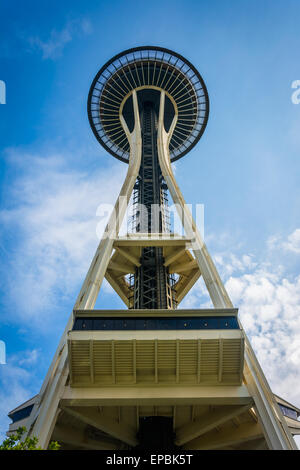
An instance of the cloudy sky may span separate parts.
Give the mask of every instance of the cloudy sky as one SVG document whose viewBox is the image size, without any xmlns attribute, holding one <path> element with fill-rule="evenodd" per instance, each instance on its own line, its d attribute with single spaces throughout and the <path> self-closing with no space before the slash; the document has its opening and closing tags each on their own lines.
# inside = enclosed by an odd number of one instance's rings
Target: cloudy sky
<svg viewBox="0 0 300 470">
<path fill-rule="evenodd" d="M 99 146 L 88 124 L 86 102 L 91 81 L 101 66 L 114 55 L 128 48 L 143 45 L 157 45 L 171 49 L 183 55 L 199 70 L 207 85 L 211 106 L 207 129 L 198 145 L 185 157 L 176 163 L 176 176 L 186 200 L 190 204 L 205 204 L 205 240 L 233 302 L 239 310 L 242 323 L 274 392 L 300 407 L 300 187 L 300 108 L 294 82 L 300 79 L 300 44 L 299 25 L 300 5 L 298 0 L 230 0 L 154 0 L 150 2 L 126 0 L 63 1 L 3 0 L 0 7 L 0 78 L 6 85 L 6 104 L 0 104 L 0 170 L 1 192 L 0 225 L 1 280 L 0 339 L 6 343 L 6 364 L 0 364 L 0 442 L 10 421 L 6 416 L 9 411 L 38 392 L 74 303 L 99 240 L 97 235 L 103 224 L 98 209 L 100 204 L 114 202 L 126 172 L 126 165 L 114 159 Z M 204 286 L 199 281 L 181 305 L 196 308 L 210 305 Z M 122 308 L 122 302 L 105 283 L 96 305 L 100 308 Z"/>
</svg>

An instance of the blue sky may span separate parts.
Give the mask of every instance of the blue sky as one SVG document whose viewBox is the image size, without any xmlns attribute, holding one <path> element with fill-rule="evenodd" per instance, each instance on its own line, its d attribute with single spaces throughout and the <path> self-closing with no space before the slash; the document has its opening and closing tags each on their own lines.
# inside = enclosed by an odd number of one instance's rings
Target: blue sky
<svg viewBox="0 0 300 470">
<path fill-rule="evenodd" d="M 292 81 L 300 79 L 300 44 L 299 23 L 300 5 L 297 0 L 243 0 L 121 1 L 5 1 L 0 4 L 0 77 L 6 84 L 6 104 L 0 104 L 0 135 L 1 229 L 0 248 L 1 258 L 0 339 L 6 342 L 7 363 L 0 366 L 0 441 L 8 426 L 7 412 L 38 392 L 97 245 L 96 227 L 99 221 L 96 212 L 100 203 L 113 203 L 125 174 L 125 165 L 106 154 L 94 138 L 87 119 L 86 102 L 90 84 L 99 68 L 114 55 L 128 48 L 143 45 L 157 45 L 171 49 L 183 55 L 199 70 L 207 85 L 211 107 L 207 129 L 197 146 L 185 157 L 176 163 L 176 176 L 187 202 L 192 204 L 201 203 L 205 205 L 205 239 L 235 306 L 239 307 L 241 319 L 274 392 L 300 407 L 300 266 L 299 176 L 300 170 L 300 106 L 292 102 Z M 184 305 L 196 308 L 209 303 L 200 281 L 186 299 Z M 98 307 L 121 308 L 122 303 L 105 284 L 97 303 Z"/>
</svg>

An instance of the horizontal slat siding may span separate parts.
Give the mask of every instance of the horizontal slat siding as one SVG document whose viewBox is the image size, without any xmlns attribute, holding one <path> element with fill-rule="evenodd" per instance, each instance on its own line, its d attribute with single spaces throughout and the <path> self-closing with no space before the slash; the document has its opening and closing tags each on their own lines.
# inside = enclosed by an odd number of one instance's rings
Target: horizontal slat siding
<svg viewBox="0 0 300 470">
<path fill-rule="evenodd" d="M 220 344 L 219 337 L 213 339 L 201 339 L 200 350 L 198 340 L 125 340 L 108 341 L 93 340 L 93 347 L 90 351 L 89 340 L 73 340 L 69 349 L 71 373 L 71 385 L 88 386 L 129 383 L 185 383 L 198 385 L 210 383 L 240 384 L 243 362 L 243 343 L 241 338 L 222 339 L 223 348 L 221 357 L 219 348 Z M 91 363 L 91 350 L 93 355 L 93 361 L 94 383 L 92 383 L 90 363 Z M 222 369 L 220 382 L 219 370 L 220 364 Z M 157 356 L 155 350 L 155 343 L 157 343 Z M 200 364 L 197 362 L 200 356 Z"/>
</svg>

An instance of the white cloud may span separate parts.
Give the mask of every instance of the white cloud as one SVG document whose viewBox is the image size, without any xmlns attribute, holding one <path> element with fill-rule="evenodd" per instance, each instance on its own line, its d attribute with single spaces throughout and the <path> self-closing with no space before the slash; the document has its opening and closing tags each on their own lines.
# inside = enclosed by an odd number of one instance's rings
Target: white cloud
<svg viewBox="0 0 300 470">
<path fill-rule="evenodd" d="M 296 229 L 293 233 L 288 236 L 288 240 L 283 245 L 286 250 L 299 254 L 300 254 L 300 229 Z"/>
<path fill-rule="evenodd" d="M 25 351 L 22 356 L 22 357 L 19 361 L 19 365 L 22 366 L 31 366 L 35 364 L 36 364 L 40 354 L 40 350 L 36 349 L 29 351 Z"/>
<path fill-rule="evenodd" d="M 123 180 L 126 167 L 118 164 L 105 171 L 98 170 L 89 175 L 77 170 L 71 170 L 66 167 L 64 155 L 55 155 L 45 158 L 29 155 L 22 155 L 23 163 L 31 169 L 18 178 L 11 189 L 11 207 L 0 213 L 0 219 L 6 235 L 11 233 L 16 241 L 13 248 L 9 247 L 9 263 L 3 276 L 6 280 L 7 286 L 6 294 L 7 302 L 14 305 L 15 311 L 14 321 L 32 321 L 42 327 L 48 323 L 40 312 L 57 307 L 57 298 L 66 299 L 77 283 L 82 282 L 99 241 L 96 234 L 96 228 L 100 218 L 96 216 L 97 207 L 101 203 L 114 203 Z M 19 162 L 20 155 L 13 150 L 10 157 Z"/>
<path fill-rule="evenodd" d="M 224 275 L 231 275 L 232 273 L 237 271 L 242 272 L 253 268 L 257 265 L 253 260 L 253 255 L 243 255 L 240 257 L 232 253 L 218 253 L 214 256 L 215 264 L 221 268 Z"/>
<path fill-rule="evenodd" d="M 287 238 L 285 238 L 280 235 L 275 235 L 269 238 L 267 242 L 267 245 L 270 250 L 278 250 L 276 251 L 281 252 L 283 251 L 298 254 L 300 254 L 300 228 L 296 228 L 291 234 L 289 234 Z"/>
<path fill-rule="evenodd" d="M 43 59 L 56 59 L 62 55 L 62 52 L 67 43 L 71 42 L 74 37 L 82 34 L 86 35 L 92 33 L 92 26 L 89 20 L 85 18 L 81 19 L 77 19 L 70 21 L 68 21 L 66 25 L 62 30 L 58 31 L 55 29 L 52 30 L 48 39 L 44 40 L 37 36 L 32 36 L 28 38 L 28 41 L 31 46 L 33 50 L 37 50 L 42 52 Z"/>
</svg>

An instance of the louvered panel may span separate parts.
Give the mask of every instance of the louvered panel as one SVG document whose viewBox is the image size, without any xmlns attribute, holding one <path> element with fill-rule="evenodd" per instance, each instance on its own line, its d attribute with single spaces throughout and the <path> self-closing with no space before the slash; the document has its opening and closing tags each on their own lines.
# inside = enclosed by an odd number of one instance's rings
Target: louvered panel
<svg viewBox="0 0 300 470">
<path fill-rule="evenodd" d="M 176 340 L 162 340 L 157 342 L 157 381 L 160 383 L 175 383 L 176 379 Z"/>
<path fill-rule="evenodd" d="M 79 376 L 90 376 L 90 362 L 89 345 L 89 341 L 74 341 L 72 345 L 72 369 L 73 373 Z"/>
<path fill-rule="evenodd" d="M 94 369 L 95 375 L 112 375 L 112 346 L 111 342 L 103 341 L 94 341 L 93 344 Z"/>
<path fill-rule="evenodd" d="M 116 375 L 124 376 L 129 375 L 133 375 L 133 341 L 116 341 L 115 344 L 115 361 Z"/>
<path fill-rule="evenodd" d="M 155 365 L 155 345 L 154 341 L 137 341 L 136 346 L 137 361 L 136 363 L 137 369 L 153 369 Z"/>
<path fill-rule="evenodd" d="M 219 367 L 219 340 L 210 340 L 208 341 L 206 340 L 201 342 L 201 377 L 207 375 L 217 375 Z"/>
<path fill-rule="evenodd" d="M 136 341 L 136 377 L 137 383 L 155 383 L 155 341 L 154 340 L 150 341 Z"/>
<path fill-rule="evenodd" d="M 175 369 L 176 365 L 176 341 L 158 341 L 158 368 L 161 369 Z"/>
<path fill-rule="evenodd" d="M 179 341 L 179 372 L 180 376 L 195 374 L 197 373 L 198 355 L 198 344 L 197 340 L 191 341 Z"/>
<path fill-rule="evenodd" d="M 236 332 L 232 333 L 231 339 L 229 331 L 223 339 L 218 330 L 213 337 L 213 331 L 208 335 L 203 333 L 203 337 L 198 339 L 150 339 L 110 340 L 95 339 L 95 333 L 91 341 L 86 339 L 78 340 L 80 332 L 74 332 L 76 339 L 69 341 L 69 348 L 70 380 L 72 386 L 102 386 L 116 384 L 162 384 L 166 383 L 198 385 L 217 384 L 241 384 L 244 351 L 242 333 L 238 337 Z M 87 331 L 84 336 L 88 336 Z"/>
<path fill-rule="evenodd" d="M 232 374 L 239 374 L 241 365 L 241 356 L 243 353 L 242 345 L 240 340 L 233 340 L 229 341 L 223 341 L 223 372 L 224 376 Z"/>
</svg>

